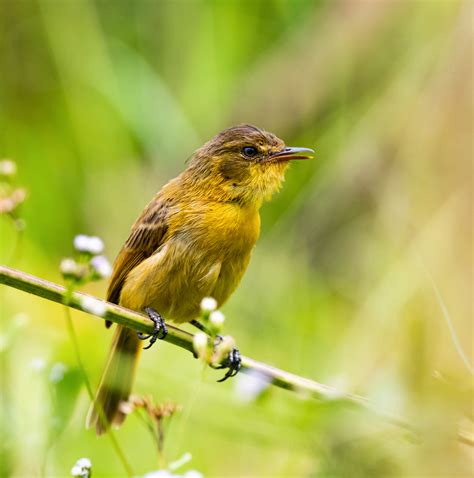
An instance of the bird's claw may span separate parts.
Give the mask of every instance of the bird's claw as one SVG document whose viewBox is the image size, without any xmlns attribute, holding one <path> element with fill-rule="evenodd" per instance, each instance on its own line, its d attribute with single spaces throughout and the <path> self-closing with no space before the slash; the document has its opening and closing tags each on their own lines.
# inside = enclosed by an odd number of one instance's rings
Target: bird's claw
<svg viewBox="0 0 474 478">
<path fill-rule="evenodd" d="M 235 376 L 240 371 L 241 367 L 241 355 L 239 350 L 235 347 L 231 349 L 231 350 L 225 361 L 219 365 L 212 368 L 219 369 L 228 369 L 223 378 L 216 381 L 218 382 L 223 382 L 229 378 Z M 223 340 L 222 336 L 218 335 L 216 342 L 216 346 Z"/>
<path fill-rule="evenodd" d="M 168 332 L 166 325 L 164 320 L 159 313 L 152 308 L 146 307 L 144 310 L 154 325 L 154 329 L 152 334 L 144 334 L 140 332 L 137 332 L 137 335 L 140 340 L 146 340 L 151 339 L 148 345 L 143 348 L 148 349 L 159 339 L 164 339 Z"/>
</svg>

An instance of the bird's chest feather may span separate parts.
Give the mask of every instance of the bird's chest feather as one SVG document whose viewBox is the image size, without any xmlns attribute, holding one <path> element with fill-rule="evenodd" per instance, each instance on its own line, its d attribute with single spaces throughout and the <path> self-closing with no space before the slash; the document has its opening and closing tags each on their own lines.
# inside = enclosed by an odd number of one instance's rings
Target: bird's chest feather
<svg viewBox="0 0 474 478">
<path fill-rule="evenodd" d="M 213 203 L 182 211 L 182 216 L 176 221 L 181 225 L 175 229 L 171 227 L 171 234 L 183 241 L 190 249 L 192 254 L 198 255 L 202 254 L 209 259 L 216 257 L 222 261 L 240 260 L 241 256 L 250 253 L 258 237 L 260 229 L 260 218 L 257 209 L 245 207 L 232 203 Z"/>
<path fill-rule="evenodd" d="M 260 218 L 257 210 L 241 207 L 235 204 L 221 204 L 217 203 L 191 210 L 183 211 L 183 215 L 178 221 L 182 227 L 175 230 L 171 240 L 179 257 L 174 261 L 177 267 L 174 276 L 176 283 L 176 288 L 182 291 L 181 296 L 186 298 L 186 313 L 178 313 L 177 315 L 186 316 L 190 311 L 195 316 L 199 309 L 199 303 L 204 296 L 213 296 L 221 306 L 238 285 L 247 267 L 253 247 L 258 237 L 260 228 Z M 176 304 L 172 307 L 174 312 L 183 311 L 183 304 Z M 177 321 L 184 320 L 177 317 Z"/>
<path fill-rule="evenodd" d="M 157 252 L 134 269 L 128 278 L 122 296 L 128 307 L 140 309 L 147 305 L 152 306 L 175 322 L 189 321 L 199 315 L 199 303 L 204 296 L 213 296 L 221 306 L 236 288 L 242 277 L 249 262 L 252 249 L 259 235 L 260 221 L 258 210 L 241 207 L 237 205 L 216 203 L 208 205 L 180 208 L 170 218 L 168 231 L 163 241 L 163 245 Z"/>
</svg>

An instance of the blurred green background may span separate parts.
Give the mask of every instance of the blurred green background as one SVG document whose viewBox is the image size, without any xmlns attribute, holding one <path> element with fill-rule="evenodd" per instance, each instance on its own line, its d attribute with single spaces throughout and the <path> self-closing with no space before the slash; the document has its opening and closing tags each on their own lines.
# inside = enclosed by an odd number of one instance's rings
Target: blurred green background
<svg viewBox="0 0 474 478">
<path fill-rule="evenodd" d="M 202 378 L 202 365 L 181 350 L 162 342 L 142 355 L 135 392 L 180 404 L 183 411 L 168 423 L 164 452 L 169 462 L 189 451 L 194 458 L 183 469 L 195 468 L 208 477 L 385 477 L 470 476 L 473 469 L 473 449 L 456 442 L 457 428 L 472 429 L 472 376 L 453 343 L 447 322 L 449 317 L 472 364 L 472 141 L 473 3 L 456 1 L 260 0 L 250 1 L 0 0 L 0 156 L 18 162 L 18 183 L 29 191 L 20 215 L 27 223 L 18 255 L 13 253 L 16 235 L 7 219 L 0 224 L 2 262 L 56 282 L 61 280 L 57 264 L 72 252 L 72 238 L 80 233 L 102 236 L 112 261 L 141 209 L 165 182 L 180 172 L 194 149 L 225 127 L 248 121 L 277 134 L 290 145 L 316 148 L 316 160 L 292 165 L 281 193 L 262 209 L 262 233 L 243 283 L 225 307 L 227 333 L 233 335 L 244 354 L 304 376 L 370 397 L 381 409 L 406 417 L 422 434 L 416 438 L 372 415 L 347 408 L 337 400 L 320 404 L 274 388 L 259 399 L 245 404 L 235 390 L 235 383 L 215 384 L 220 373 L 210 370 Z M 67 476 L 74 461 L 83 456 L 92 459 L 94 476 L 123 476 L 124 471 L 107 438 L 98 439 L 83 427 L 89 400 L 81 384 L 60 306 L 2 286 L 2 470 L 3 476 Z M 85 367 L 95 388 L 103 366 L 111 336 L 100 321 L 73 311 Z M 132 415 L 116 434 L 137 476 L 159 468 L 154 443 L 138 418 Z M 103 298 L 106 281 L 85 288 Z M 58 362 L 68 367 L 62 380 L 57 377 Z"/>
</svg>

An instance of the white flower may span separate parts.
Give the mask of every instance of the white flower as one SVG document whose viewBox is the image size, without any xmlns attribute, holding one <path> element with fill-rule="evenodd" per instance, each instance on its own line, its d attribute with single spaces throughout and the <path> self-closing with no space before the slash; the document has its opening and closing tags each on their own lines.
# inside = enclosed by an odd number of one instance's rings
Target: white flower
<svg viewBox="0 0 474 478">
<path fill-rule="evenodd" d="M 68 369 L 66 365 L 60 362 L 55 362 L 51 368 L 49 376 L 49 380 L 53 383 L 57 383 L 61 381 L 64 377 L 65 373 Z"/>
<path fill-rule="evenodd" d="M 194 349 L 198 356 L 202 358 L 206 355 L 208 343 L 208 336 L 203 332 L 199 332 L 194 335 L 193 341 L 193 345 Z"/>
<path fill-rule="evenodd" d="M 77 251 L 82 252 L 87 252 L 94 255 L 101 254 L 104 249 L 104 244 L 100 237 L 83 235 L 77 235 L 74 239 L 74 247 Z"/>
<path fill-rule="evenodd" d="M 30 361 L 29 366 L 32 369 L 37 372 L 40 372 L 44 369 L 46 365 L 46 361 L 43 358 L 37 357 L 35 358 L 34 358 Z"/>
<path fill-rule="evenodd" d="M 73 259 L 69 258 L 63 258 L 60 264 L 60 270 L 63 275 L 73 275 L 76 273 L 77 269 L 77 264 Z"/>
<path fill-rule="evenodd" d="M 209 318 L 210 322 L 216 327 L 220 329 L 222 326 L 225 320 L 225 318 L 224 314 L 220 311 L 217 310 L 210 313 Z"/>
<path fill-rule="evenodd" d="M 13 160 L 5 159 L 0 161 L 0 175 L 3 176 L 13 176 L 15 175 L 17 170 L 16 164 Z"/>
<path fill-rule="evenodd" d="M 102 317 L 106 315 L 107 309 L 106 303 L 100 300 L 90 296 L 85 295 L 81 298 L 80 302 L 81 308 L 85 311 L 90 313 Z"/>
<path fill-rule="evenodd" d="M 217 302 L 214 298 L 210 297 L 206 297 L 204 298 L 203 298 L 200 304 L 201 311 L 204 313 L 208 313 L 216 310 L 217 306 Z"/>
<path fill-rule="evenodd" d="M 247 403 L 254 400 L 267 388 L 271 381 L 269 376 L 261 372 L 254 370 L 249 370 L 249 372 L 244 374 L 238 374 L 235 381 L 235 392 L 240 401 Z"/>
<path fill-rule="evenodd" d="M 92 465 L 90 459 L 86 458 L 80 458 L 71 469 L 71 475 L 75 477 L 88 478 L 89 476 L 90 478 Z"/>
<path fill-rule="evenodd" d="M 97 256 L 95 256 L 91 261 L 91 265 L 92 267 L 98 275 L 102 278 L 106 278 L 110 276 L 112 272 L 112 268 L 108 260 L 105 256 L 101 255 Z"/>
</svg>

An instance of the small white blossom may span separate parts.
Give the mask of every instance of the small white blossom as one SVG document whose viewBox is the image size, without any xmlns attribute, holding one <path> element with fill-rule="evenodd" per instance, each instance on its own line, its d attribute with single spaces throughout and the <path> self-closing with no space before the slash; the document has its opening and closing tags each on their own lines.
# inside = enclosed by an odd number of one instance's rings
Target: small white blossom
<svg viewBox="0 0 474 478">
<path fill-rule="evenodd" d="M 104 244 L 100 237 L 83 235 L 77 235 L 74 239 L 74 247 L 77 251 L 82 252 L 87 252 L 94 255 L 101 254 L 104 249 Z"/>
<path fill-rule="evenodd" d="M 200 304 L 201 310 L 202 312 L 207 313 L 211 312 L 216 310 L 217 306 L 217 302 L 214 298 L 210 297 L 207 297 L 203 298 Z"/>
<path fill-rule="evenodd" d="M 202 332 L 199 332 L 194 335 L 193 341 L 193 345 L 194 349 L 198 356 L 202 358 L 206 355 L 207 351 L 208 342 L 208 338 L 206 334 Z"/>
<path fill-rule="evenodd" d="M 212 324 L 216 327 L 220 329 L 222 326 L 225 320 L 225 318 L 224 314 L 220 311 L 217 310 L 212 312 L 209 316 L 209 319 Z"/>
<path fill-rule="evenodd" d="M 242 374 L 238 374 L 235 381 L 235 392 L 240 401 L 247 403 L 256 399 L 269 385 L 271 381 L 270 377 L 263 373 L 255 370 L 250 370 L 249 373 Z"/>
<path fill-rule="evenodd" d="M 66 365 L 60 362 L 57 362 L 52 365 L 50 372 L 49 377 L 50 382 L 55 383 L 57 383 L 61 381 L 64 377 L 65 373 L 68 369 Z"/>
<path fill-rule="evenodd" d="M 64 278 L 67 278 L 77 280 L 81 280 L 88 275 L 88 268 L 85 264 L 81 264 L 77 263 L 74 259 L 66 258 L 61 261 L 60 266 L 60 270 Z"/>
<path fill-rule="evenodd" d="M 6 177 L 15 175 L 17 171 L 16 163 L 14 161 L 7 159 L 3 159 L 5 160 L 0 160 L 0 175 L 2 176 L 6 176 Z"/>
<path fill-rule="evenodd" d="M 71 469 L 71 474 L 73 477 L 77 477 L 86 478 L 90 477 L 92 465 L 90 459 L 86 458 L 80 458 Z"/>
<path fill-rule="evenodd" d="M 91 261 L 91 265 L 95 272 L 102 278 L 106 278 L 110 276 L 112 272 L 112 268 L 108 260 L 105 256 L 101 255 L 97 256 L 95 256 Z"/>
<path fill-rule="evenodd" d="M 83 296 L 80 302 L 81 308 L 85 311 L 101 317 L 105 316 L 107 309 L 106 303 L 102 301 L 90 296 Z"/>
<path fill-rule="evenodd" d="M 68 258 L 63 258 L 60 264 L 60 270 L 63 275 L 74 275 L 77 271 L 77 264 L 74 259 Z"/>
<path fill-rule="evenodd" d="M 41 372 L 46 366 L 46 362 L 43 358 L 37 357 L 35 358 L 34 358 L 30 361 L 29 366 L 32 369 L 37 372 Z"/>
</svg>

